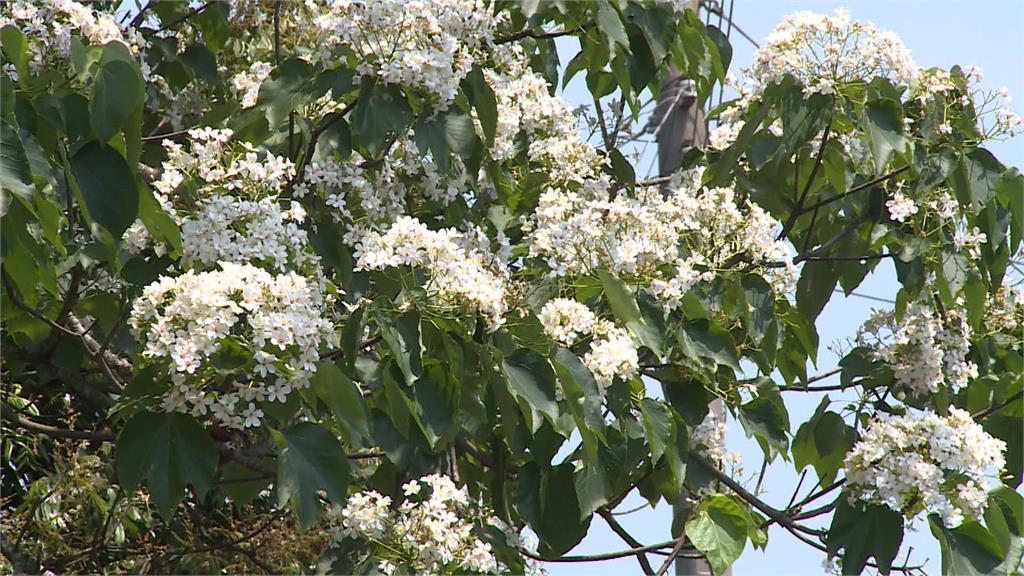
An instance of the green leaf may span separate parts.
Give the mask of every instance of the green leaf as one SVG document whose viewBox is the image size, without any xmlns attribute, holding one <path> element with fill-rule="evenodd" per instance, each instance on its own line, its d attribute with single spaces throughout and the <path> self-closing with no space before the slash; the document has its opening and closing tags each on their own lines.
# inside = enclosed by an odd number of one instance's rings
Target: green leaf
<svg viewBox="0 0 1024 576">
<path fill-rule="evenodd" d="M 405 377 L 407 384 L 411 385 L 422 376 L 423 368 L 421 357 L 423 347 L 420 332 L 420 314 L 415 311 L 410 311 L 396 317 L 388 314 L 381 313 L 375 314 L 375 319 L 381 332 L 381 336 L 392 352 L 395 360 Z"/>
<path fill-rule="evenodd" d="M 471 118 L 465 114 L 444 112 L 436 114 L 433 118 L 420 120 L 415 126 L 416 142 L 421 154 L 429 152 L 442 171 L 447 171 L 449 167 L 449 156 L 452 151 L 464 158 L 471 156 L 478 142 Z"/>
<path fill-rule="evenodd" d="M 298 516 L 300 529 L 304 531 L 316 524 L 323 508 L 319 500 L 319 491 L 323 490 L 334 505 L 342 505 L 347 499 L 347 491 L 350 473 L 350 466 L 346 453 L 337 438 L 327 430 L 311 422 L 304 422 L 282 432 L 272 431 L 279 451 L 278 461 L 277 499 L 280 506 L 290 500 Z"/>
<path fill-rule="evenodd" d="M 4 54 L 10 62 L 14 64 L 19 76 L 20 81 L 25 83 L 29 78 L 28 55 L 28 43 L 23 33 L 14 24 L 9 24 L 0 29 L 0 44 L 3 48 Z"/>
<path fill-rule="evenodd" d="M 161 515 L 167 520 L 182 498 L 186 484 L 192 484 L 198 496 L 202 497 L 213 484 L 218 457 L 217 450 L 212 439 L 203 427 L 191 416 L 179 413 L 159 413 L 141 412 L 130 419 L 118 435 L 115 458 L 118 479 L 125 490 L 133 490 L 143 480 L 147 481 L 151 497 Z"/>
<path fill-rule="evenodd" d="M 614 55 L 615 51 L 615 44 L 621 45 L 624 49 L 628 49 L 630 45 L 628 37 L 623 23 L 618 13 L 608 0 L 599 0 L 597 3 L 597 25 L 599 30 L 607 37 L 609 48 Z"/>
<path fill-rule="evenodd" d="M 311 389 L 334 413 L 337 420 L 347 434 L 351 443 L 357 443 L 370 438 L 367 408 L 364 400 L 357 385 L 334 363 L 326 362 L 319 365 L 317 371 L 311 378 Z"/>
<path fill-rule="evenodd" d="M 634 168 L 618 149 L 613 148 L 608 154 L 611 161 L 612 170 L 618 183 L 631 187 L 635 184 L 636 177 Z"/>
<path fill-rule="evenodd" d="M 714 494 L 702 500 L 699 511 L 685 523 L 685 535 L 706 557 L 715 575 L 721 575 L 739 558 L 747 541 L 750 513 L 731 497 L 720 494 Z"/>
<path fill-rule="evenodd" d="M 789 417 L 787 409 L 777 388 L 770 380 L 766 379 L 759 387 L 758 397 L 740 406 L 739 419 L 748 437 L 752 437 L 756 439 L 765 455 L 769 460 L 773 460 L 776 454 L 781 455 L 784 459 L 788 459 L 788 451 Z"/>
<path fill-rule="evenodd" d="M 72 67 L 79 81 L 84 83 L 88 79 L 90 70 L 93 64 L 100 61 L 102 54 L 102 47 L 96 46 L 86 46 L 78 37 L 72 37 L 70 44 L 70 51 Z"/>
<path fill-rule="evenodd" d="M 520 403 L 525 417 L 533 419 L 532 426 L 534 431 L 539 428 L 540 422 L 533 416 L 534 412 L 539 412 L 548 418 L 553 424 L 558 420 L 559 412 L 555 396 L 555 375 L 548 361 L 538 353 L 528 349 L 519 349 L 502 361 L 503 371 L 508 381 L 509 390 Z"/>
<path fill-rule="evenodd" d="M 194 71 L 197 76 L 211 83 L 216 83 L 218 80 L 216 59 L 214 55 L 208 47 L 197 43 L 192 43 L 178 56 L 181 61 Z"/>
<path fill-rule="evenodd" d="M 864 129 L 868 139 L 868 144 L 875 162 L 876 173 L 881 174 L 894 152 L 902 152 L 906 145 L 906 140 L 903 134 L 903 112 L 899 103 L 891 99 L 879 99 L 866 103 L 864 113 Z"/>
<path fill-rule="evenodd" d="M 170 247 L 171 256 L 176 257 L 182 253 L 182 243 L 179 229 L 173 218 L 162 208 L 149 189 L 142 186 L 139 190 L 139 202 L 138 217 L 143 223 L 149 233 L 155 241 L 164 243 Z"/>
<path fill-rule="evenodd" d="M 123 127 L 127 134 L 131 129 L 130 123 L 135 117 L 135 111 L 141 107 L 144 99 L 144 86 L 142 77 L 134 66 L 121 60 L 110 60 L 103 63 L 96 74 L 91 90 L 89 105 L 90 117 L 93 130 L 100 142 L 105 143 Z"/>
<path fill-rule="evenodd" d="M 1019 538 L 1013 539 L 1005 553 L 994 536 L 983 526 L 977 522 L 970 521 L 952 529 L 944 527 L 936 515 L 930 515 L 929 520 L 930 528 L 940 545 L 942 561 L 942 575 L 947 576 L 1010 576 L 1018 573 L 1022 555 L 1021 542 Z"/>
<path fill-rule="evenodd" d="M 989 151 L 983 148 L 976 148 L 965 154 L 960 162 L 954 175 L 954 182 L 958 197 L 963 205 L 970 203 L 976 211 L 981 211 L 997 193 L 1000 186 L 1005 168 Z"/>
<path fill-rule="evenodd" d="M 475 64 L 463 82 L 463 89 L 476 112 L 489 147 L 493 145 L 496 133 L 498 119 L 497 100 L 493 90 L 487 82 L 479 66 Z"/>
<path fill-rule="evenodd" d="M 1001 509 L 1008 528 L 1011 533 L 1016 536 L 1024 536 L 1024 496 L 1005 485 L 1001 485 L 989 491 L 989 498 L 990 506 L 997 506 Z"/>
<path fill-rule="evenodd" d="M 580 508 L 580 519 L 584 520 L 593 514 L 597 509 L 611 501 L 623 489 L 621 485 L 624 477 L 624 472 L 620 456 L 623 452 L 617 452 L 608 446 L 601 446 L 592 454 L 583 454 L 583 467 L 576 471 L 574 478 L 574 484 Z"/>
<path fill-rule="evenodd" d="M 94 141 L 86 144 L 70 159 L 71 170 L 82 193 L 90 218 L 108 230 L 113 238 L 119 242 L 123 233 L 136 219 L 139 207 L 139 195 L 133 172 L 119 153 L 114 149 Z"/>
<path fill-rule="evenodd" d="M 315 77 L 312 66 L 300 58 L 289 58 L 276 67 L 261 85 L 257 99 L 257 105 L 265 108 L 266 119 L 272 129 L 282 124 L 293 110 L 309 102 L 314 97 Z M 319 92 L 326 92 L 327 86 L 321 86 Z"/>
<path fill-rule="evenodd" d="M 1009 207 L 1011 213 L 1010 230 L 1010 243 L 1009 248 L 1011 253 L 1016 253 L 1024 239 L 1024 175 L 1015 169 L 1010 169 L 1004 173 L 999 192 L 1000 197 L 1004 198 Z"/>
<path fill-rule="evenodd" d="M 694 323 L 686 323 L 678 333 L 678 341 L 684 354 L 694 360 L 700 362 L 705 359 L 740 372 L 740 366 L 738 361 L 734 343 L 729 332 L 716 324 L 712 324 L 706 321 L 699 321 Z"/>
<path fill-rule="evenodd" d="M 358 102 L 352 113 L 351 122 L 352 132 L 358 143 L 371 155 L 375 155 L 383 149 L 389 134 L 402 135 L 413 120 L 413 113 L 400 88 L 390 85 L 377 85 L 368 77 L 364 77 L 360 89 Z"/>
<path fill-rule="evenodd" d="M 651 398 L 642 398 L 641 403 L 641 415 L 649 447 L 651 451 L 652 461 L 656 463 L 666 451 L 675 441 L 675 419 L 670 407 L 662 402 Z"/>
<path fill-rule="evenodd" d="M 16 129 L 4 119 L 0 119 L 0 187 L 17 195 L 30 202 L 32 198 L 34 187 L 31 171 L 27 157 Z"/>
<path fill-rule="evenodd" d="M 563 348 L 559 348 L 556 352 L 554 366 L 566 397 L 567 403 L 577 420 L 577 426 L 585 444 L 589 441 L 591 436 L 603 437 L 603 431 L 605 423 L 602 411 L 603 407 L 599 388 L 592 374 L 574 353 Z"/>
<path fill-rule="evenodd" d="M 796 292 L 797 305 L 801 313 L 811 322 L 815 321 L 829 301 L 840 277 L 835 272 L 833 263 L 820 261 L 809 261 L 804 263 L 797 285 Z"/>
<path fill-rule="evenodd" d="M 575 487 L 573 465 L 569 463 L 549 468 L 541 468 L 536 462 L 528 462 L 516 476 L 513 498 L 517 510 L 539 536 L 539 553 L 546 557 L 558 557 L 577 545 L 585 534 L 590 522 L 590 516 L 581 521 L 580 507 Z"/>
<path fill-rule="evenodd" d="M 612 310 L 618 319 L 623 323 L 642 321 L 640 311 L 633 294 L 620 278 L 604 270 L 599 270 L 598 274 Z"/>
<path fill-rule="evenodd" d="M 826 395 L 821 402 L 811 419 L 801 425 L 793 441 L 792 450 L 795 470 L 799 472 L 809 465 L 814 467 L 821 485 L 826 486 L 834 481 L 837 471 L 842 467 L 846 452 L 855 444 L 856 433 L 837 413 L 825 411 L 830 401 Z"/>
<path fill-rule="evenodd" d="M 792 154 L 799 150 L 803 145 L 824 129 L 828 122 L 832 107 L 832 101 L 829 96 L 817 93 L 805 98 L 801 87 L 793 85 L 783 95 L 781 105 L 781 117 L 783 128 L 782 144 L 785 150 Z"/>
<path fill-rule="evenodd" d="M 743 321 L 754 343 L 760 342 L 774 317 L 774 306 L 775 296 L 772 287 L 760 276 L 753 274 L 747 274 L 742 278 L 741 283 L 746 302 L 742 314 Z"/>
<path fill-rule="evenodd" d="M 830 556 L 835 556 L 840 548 L 844 549 L 842 560 L 842 570 L 844 574 L 859 574 L 864 568 L 869 558 L 873 557 L 881 573 L 888 573 L 893 561 L 898 553 L 904 534 L 902 514 L 885 507 L 873 505 L 862 507 L 849 505 L 845 492 L 838 497 L 838 502 L 826 539 L 826 548 Z"/>
</svg>

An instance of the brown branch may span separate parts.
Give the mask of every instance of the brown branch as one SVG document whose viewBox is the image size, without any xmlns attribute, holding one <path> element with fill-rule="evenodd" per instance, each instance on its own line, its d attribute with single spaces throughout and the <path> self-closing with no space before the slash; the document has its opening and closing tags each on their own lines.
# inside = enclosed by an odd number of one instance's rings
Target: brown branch
<svg viewBox="0 0 1024 576">
<path fill-rule="evenodd" d="M 992 414 L 1014 402 L 1024 397 L 1024 389 L 1012 395 L 1003 401 L 993 404 L 986 408 L 976 413 L 972 414 L 972 418 L 976 420 L 982 419 Z"/>
<path fill-rule="evenodd" d="M 639 553 L 653 552 L 659 550 L 671 547 L 675 544 L 675 540 L 670 540 L 665 542 L 631 549 L 612 552 L 587 555 L 564 556 L 556 558 L 548 558 L 522 548 L 519 551 L 522 555 L 535 560 L 546 562 L 570 563 L 573 562 L 590 562 L 623 558 L 635 555 Z"/>
<path fill-rule="evenodd" d="M 803 210 L 803 204 L 806 200 L 818 172 L 823 162 L 825 149 L 831 133 L 831 117 L 826 125 L 812 169 L 811 173 L 806 182 L 802 192 L 798 198 L 790 215 L 787 219 L 777 237 L 778 240 L 786 237 L 792 229 L 799 217 L 810 210 Z M 794 176 L 794 184 L 798 186 L 799 168 Z M 798 154 L 797 159 L 797 166 L 799 166 L 800 159 Z"/>
<path fill-rule="evenodd" d="M 726 486 L 756 509 L 767 516 L 773 521 L 787 528 L 813 534 L 819 534 L 820 531 L 796 524 L 785 512 L 775 509 L 748 491 L 722 471 L 703 455 L 692 451 L 691 458 L 717 480 Z"/>
<path fill-rule="evenodd" d="M 144 37 L 149 37 L 167 30 L 184 22 L 209 8 L 215 4 L 215 0 L 210 0 L 202 5 L 191 10 L 182 16 L 159 28 L 154 30 L 144 30 L 142 33 Z"/>
<path fill-rule="evenodd" d="M 816 209 L 842 199 L 852 194 L 872 187 L 878 184 L 894 177 L 904 172 L 910 168 L 909 166 L 904 166 L 884 175 L 875 178 L 852 188 L 846 192 L 833 197 L 822 200 L 805 208 L 805 212 Z"/>
<path fill-rule="evenodd" d="M 16 427 L 35 434 L 39 434 L 55 438 L 76 440 L 103 441 L 112 441 L 117 437 L 113 432 L 105 430 L 89 431 L 65 429 L 43 424 L 11 412 L 16 412 L 9 406 L 5 404 L 0 412 L 0 418 Z"/>
<path fill-rule="evenodd" d="M 143 21 L 147 12 L 151 8 L 151 3 L 147 3 L 146 5 L 141 7 L 139 11 L 132 20 L 129 25 L 130 27 L 135 28 L 139 27 Z"/>
<path fill-rule="evenodd" d="M 499 45 L 524 39 L 524 38 L 543 39 L 557 38 L 563 36 L 575 34 L 583 31 L 592 26 L 592 23 L 586 23 L 575 28 L 552 31 L 539 31 L 528 28 L 507 36 L 496 38 L 494 44 Z"/>
<path fill-rule="evenodd" d="M 666 559 L 655 575 L 656 576 L 664 576 L 669 568 L 682 551 L 686 540 L 685 531 L 677 538 L 676 544 L 670 554 Z"/>
<path fill-rule="evenodd" d="M 597 512 L 605 521 L 609 526 L 623 541 L 634 549 L 642 548 L 641 543 L 625 530 L 617 520 L 611 515 L 607 509 L 599 509 Z M 636 552 L 635 556 L 644 574 L 650 576 L 654 575 L 655 571 L 646 556 L 644 552 Z"/>
</svg>

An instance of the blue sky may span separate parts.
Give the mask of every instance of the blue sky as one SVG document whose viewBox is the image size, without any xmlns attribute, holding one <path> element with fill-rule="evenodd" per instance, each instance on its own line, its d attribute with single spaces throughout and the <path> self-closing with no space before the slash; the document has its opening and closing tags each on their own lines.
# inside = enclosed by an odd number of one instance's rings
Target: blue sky
<svg viewBox="0 0 1024 576">
<path fill-rule="evenodd" d="M 838 7 L 847 7 L 855 19 L 868 20 L 900 35 L 921 67 L 977 64 L 985 70 L 984 88 L 996 89 L 1005 86 L 1018 98 L 1012 108 L 1024 115 L 1024 3 L 1020 0 L 974 0 L 970 2 L 946 0 L 862 0 L 843 2 L 798 0 L 735 0 L 733 20 L 758 42 L 787 14 L 800 9 L 831 13 Z M 734 576 L 757 575 L 821 575 L 823 554 L 796 540 L 780 528 L 771 529 L 768 549 L 764 553 L 748 547 L 733 568 Z M 819 319 L 820 347 L 818 373 L 834 367 L 838 358 L 826 348 L 829 344 L 849 338 L 873 308 L 887 305 L 865 299 L 836 294 Z M 671 509 L 663 505 L 618 518 L 627 530 L 645 545 L 670 539 Z M 762 497 L 776 507 L 785 507 L 799 477 L 790 463 L 778 460 L 768 468 Z M 547 570 L 554 576 L 574 574 L 623 574 L 640 573 L 633 557 L 619 560 L 584 564 L 547 564 Z M 907 532 L 903 547 L 913 546 L 912 562 L 925 562 L 928 573 L 939 572 L 939 548 L 923 522 L 916 522 L 917 532 Z M 599 518 L 594 518 L 589 535 L 571 554 L 599 553 L 628 548 Z M 738 424 L 730 423 L 728 447 L 742 454 L 749 487 L 763 460 L 759 447 L 745 437 Z M 897 287 L 891 263 L 886 262 L 859 287 L 858 293 L 888 298 L 894 297 Z M 821 399 L 821 394 L 800 394 L 786 398 L 794 429 L 811 414 Z M 1007 165 L 1024 166 L 1024 137 L 991 144 L 986 146 Z M 754 47 L 735 32 L 731 35 L 734 51 L 732 71 L 751 63 Z M 590 104 L 581 82 L 573 82 L 564 94 L 573 104 Z M 621 506 L 624 511 L 644 502 L 635 494 Z M 561 59 L 567 63 L 574 47 L 563 45 L 569 52 Z M 637 164 L 638 172 L 647 168 L 648 161 Z"/>
</svg>

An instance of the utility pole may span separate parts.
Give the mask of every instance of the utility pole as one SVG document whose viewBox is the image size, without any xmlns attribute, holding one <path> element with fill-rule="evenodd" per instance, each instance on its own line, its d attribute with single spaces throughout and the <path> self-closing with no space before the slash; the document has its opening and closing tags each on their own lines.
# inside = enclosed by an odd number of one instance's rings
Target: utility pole
<svg viewBox="0 0 1024 576">
<path fill-rule="evenodd" d="M 658 142 L 659 164 L 659 175 L 668 176 L 679 168 L 685 152 L 695 146 L 703 146 L 707 136 L 707 126 L 703 111 L 698 104 L 693 82 L 686 78 L 674 66 L 664 81 L 655 112 L 656 127 L 654 132 Z M 713 574 L 707 559 L 678 557 L 675 561 L 675 575 L 680 576 L 703 576 Z M 685 495 L 681 495 L 680 500 L 674 507 L 674 515 L 678 517 L 689 512 L 689 507 L 684 500 Z M 699 12 L 699 0 L 688 0 L 685 9 Z M 724 417 L 724 408 L 716 402 L 711 409 L 719 417 Z M 727 570 L 725 576 L 731 576 L 731 570 Z"/>
</svg>

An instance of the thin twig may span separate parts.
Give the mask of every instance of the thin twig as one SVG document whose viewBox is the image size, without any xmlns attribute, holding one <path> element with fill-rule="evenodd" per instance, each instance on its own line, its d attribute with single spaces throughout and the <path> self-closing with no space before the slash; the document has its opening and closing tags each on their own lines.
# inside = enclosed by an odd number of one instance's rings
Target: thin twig
<svg viewBox="0 0 1024 576">
<path fill-rule="evenodd" d="M 30 432 L 56 438 L 78 440 L 101 441 L 112 441 L 117 437 L 113 432 L 104 430 L 90 431 L 64 429 L 37 422 L 16 414 L 8 414 L 13 409 L 5 404 L 0 412 L 0 419 L 4 420 L 17 427 Z"/>
<path fill-rule="evenodd" d="M 686 538 L 684 531 L 677 539 L 672 551 L 663 563 L 655 575 L 656 576 L 664 576 L 669 568 L 682 551 Z"/>
<path fill-rule="evenodd" d="M 497 45 L 508 43 L 526 38 L 543 39 L 557 38 L 563 36 L 575 34 L 584 30 L 592 25 L 591 23 L 586 23 L 575 28 L 552 31 L 538 31 L 528 28 L 507 36 L 497 38 L 493 41 Z"/>
<path fill-rule="evenodd" d="M 905 166 L 891 172 L 868 181 L 853 188 L 844 193 L 820 201 L 804 208 L 805 211 L 810 211 L 821 207 L 842 199 L 852 194 L 872 187 L 878 184 L 894 177 L 909 169 L 909 166 Z"/>
<path fill-rule="evenodd" d="M 607 509 L 599 509 L 598 513 L 605 521 L 609 526 L 622 540 L 635 549 L 643 547 L 640 543 L 619 524 Z M 644 552 L 637 552 L 635 556 L 644 574 L 650 576 L 655 573 L 653 568 L 646 556 Z"/>
<path fill-rule="evenodd" d="M 1018 400 L 1024 397 L 1024 389 L 1012 395 L 1003 401 L 994 404 L 976 413 L 972 414 L 972 418 L 976 420 L 982 419 Z"/>
<path fill-rule="evenodd" d="M 204 11 L 216 3 L 215 0 L 210 0 L 202 5 L 191 10 L 182 16 L 176 19 L 156 30 L 144 30 L 142 33 L 144 37 L 148 37 L 160 33 L 186 21 L 191 18 Z"/>
<path fill-rule="evenodd" d="M 623 558 L 635 555 L 639 553 L 653 552 L 674 546 L 676 540 L 671 540 L 661 543 L 613 552 L 588 555 L 584 555 L 564 556 L 556 558 L 547 558 L 526 549 L 520 548 L 519 552 L 526 557 L 539 561 L 564 563 L 581 562 L 590 562 Z"/>
</svg>

